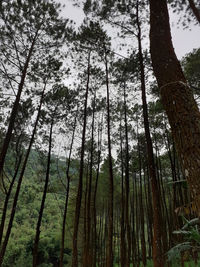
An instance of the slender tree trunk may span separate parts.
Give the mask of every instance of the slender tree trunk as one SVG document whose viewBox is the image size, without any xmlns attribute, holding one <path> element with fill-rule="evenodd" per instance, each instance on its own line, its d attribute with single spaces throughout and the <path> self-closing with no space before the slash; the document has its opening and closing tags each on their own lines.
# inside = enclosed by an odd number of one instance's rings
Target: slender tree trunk
<svg viewBox="0 0 200 267">
<path fill-rule="evenodd" d="M 120 238 L 121 246 L 120 255 L 121 255 L 120 259 L 121 263 L 121 267 L 127 266 L 126 265 L 126 250 L 125 233 L 125 217 L 124 210 L 125 212 L 124 189 L 124 167 L 123 152 L 123 148 L 122 144 L 123 144 L 121 124 L 121 114 L 120 116 L 120 144 L 121 168 L 121 227 Z"/>
<path fill-rule="evenodd" d="M 98 136 L 98 161 L 97 165 L 96 178 L 94 191 L 93 206 L 94 225 L 94 245 L 93 265 L 91 266 L 96 267 L 97 259 L 97 221 L 96 206 L 96 202 L 97 192 L 99 176 L 100 169 L 101 157 L 101 151 L 102 137 L 103 119 L 103 112 L 102 114 L 102 119 L 100 124 L 102 125 L 100 127 L 99 125 Z"/>
<path fill-rule="evenodd" d="M 113 173 L 112 158 L 111 147 L 110 128 L 110 102 L 109 89 L 109 85 L 108 68 L 107 55 L 106 49 L 105 48 L 105 60 L 106 74 L 106 78 L 107 98 L 107 129 L 108 143 L 108 147 L 109 167 L 109 209 L 108 218 L 109 218 L 108 225 L 108 243 L 107 248 L 106 263 L 106 267 L 112 267 L 113 265 L 113 197 L 114 193 L 113 182 Z"/>
<path fill-rule="evenodd" d="M 124 116 L 125 128 L 125 132 L 126 148 L 125 146 L 126 154 L 126 162 L 125 167 L 126 165 L 125 172 L 125 180 L 126 196 L 125 215 L 126 226 L 127 248 L 126 266 L 128 267 L 130 266 L 131 250 L 131 235 L 129 219 L 129 190 L 130 192 L 129 186 L 129 182 L 130 178 L 129 173 L 129 157 L 130 159 L 129 151 L 129 147 L 128 130 L 127 113 L 126 94 L 126 84 L 124 81 Z"/>
<path fill-rule="evenodd" d="M 193 0 L 188 0 L 191 10 L 192 8 L 193 13 L 195 16 L 198 22 L 200 23 L 200 9 L 196 7 L 196 6 Z"/>
<path fill-rule="evenodd" d="M 38 123 L 40 117 L 41 109 L 43 101 L 45 88 L 46 88 L 46 83 L 45 85 L 42 94 L 40 102 L 36 119 L 34 127 L 32 134 L 27 151 L 26 152 L 25 158 L 23 164 L 19 177 L 17 187 L 14 198 L 9 222 L 5 238 L 0 252 L 0 266 L 2 266 L 3 260 L 10 235 L 12 227 L 16 209 L 17 203 L 23 177 L 26 167 L 31 149 L 33 143 Z"/>
<path fill-rule="evenodd" d="M 151 27 L 150 32 L 150 41 L 152 62 L 154 71 L 160 90 L 162 102 L 167 114 L 172 131 L 172 135 L 174 139 L 181 164 L 190 188 L 190 189 L 199 211 L 200 207 L 200 114 L 192 93 L 192 90 L 188 87 L 179 62 L 175 54 L 174 49 L 172 44 L 167 4 L 166 0 L 159 1 L 157 0 L 150 0 L 150 23 Z"/>
<path fill-rule="evenodd" d="M 15 119 L 18 111 L 19 105 L 20 100 L 22 91 L 24 86 L 26 76 L 30 61 L 33 51 L 36 41 L 38 35 L 38 31 L 37 31 L 32 42 L 27 58 L 25 62 L 21 77 L 21 80 L 18 87 L 18 91 L 16 97 L 12 110 L 9 121 L 9 123 L 5 138 L 3 143 L 0 155 L 0 175 L 2 175 L 5 159 L 9 145 L 14 127 Z"/>
<path fill-rule="evenodd" d="M 76 128 L 76 124 L 77 116 L 78 110 L 75 116 L 75 119 L 73 128 L 72 139 L 70 147 L 68 161 L 66 173 L 67 185 L 66 190 L 66 194 L 65 203 L 63 219 L 62 226 L 62 232 L 61 243 L 60 256 L 60 260 L 59 267 L 63 267 L 64 248 L 65 246 L 65 238 L 66 220 L 67 216 L 68 202 L 69 197 L 70 183 L 70 177 L 69 173 L 71 160 L 72 149 L 73 147 L 75 132 Z"/>
<path fill-rule="evenodd" d="M 87 118 L 87 106 L 89 89 L 90 73 L 90 60 L 91 50 L 88 55 L 88 61 L 87 78 L 86 91 L 85 95 L 84 114 L 83 127 L 82 136 L 81 155 L 80 162 L 79 177 L 78 194 L 77 192 L 76 204 L 75 217 L 74 224 L 73 243 L 72 263 L 72 267 L 78 267 L 78 251 L 77 244 L 78 234 L 79 222 L 81 207 L 82 193 L 83 181 L 84 161 L 85 141 L 86 130 Z"/>
<path fill-rule="evenodd" d="M 135 216 L 135 223 L 136 225 L 135 230 L 136 228 L 135 237 L 135 265 L 137 264 L 138 267 L 140 261 L 140 257 L 139 240 L 139 229 L 140 223 L 139 221 L 140 217 L 139 206 L 138 189 L 137 183 L 137 179 L 135 176 L 134 182 L 135 192 L 134 190 L 135 196 L 135 211 L 136 209 Z"/>
<path fill-rule="evenodd" d="M 2 215 L 1 219 L 0 232 L 0 247 L 1 245 L 2 240 L 3 236 L 3 232 L 6 218 L 6 216 L 8 205 L 9 200 L 13 187 L 14 184 L 18 173 L 22 158 L 22 156 L 20 156 L 14 175 L 10 184 L 7 193 L 6 191 L 6 195 L 4 203 Z"/>
<path fill-rule="evenodd" d="M 146 266 L 146 246 L 145 239 L 144 222 L 144 210 L 143 193 L 142 186 L 143 188 L 142 181 L 142 174 L 141 157 L 140 148 L 139 139 L 138 141 L 138 147 L 139 165 L 139 172 L 140 182 L 139 180 L 140 188 L 139 196 L 140 204 L 140 215 L 141 233 L 141 241 L 142 257 L 142 261 L 144 266 Z"/>
<path fill-rule="evenodd" d="M 138 0 L 137 3 L 137 11 L 138 43 L 139 60 L 140 66 L 140 74 L 141 84 L 142 96 L 143 116 L 144 122 L 145 134 L 147 145 L 147 153 L 148 165 L 151 183 L 153 202 L 153 229 L 154 233 L 153 242 L 153 258 L 154 266 L 157 267 L 164 266 L 162 246 L 162 219 L 160 201 L 159 188 L 157 179 L 156 174 L 156 168 L 154 160 L 152 141 L 150 133 L 149 125 L 148 112 L 146 97 L 145 75 L 144 68 L 142 49 L 141 40 L 141 32 L 138 11 Z"/>
<path fill-rule="evenodd" d="M 91 236 L 91 202 L 92 184 L 92 178 L 93 162 L 93 158 L 94 140 L 94 130 L 95 112 L 96 93 L 96 91 L 94 97 L 93 101 L 93 105 L 92 122 L 91 144 L 90 153 L 90 159 L 89 174 L 88 193 L 87 201 L 86 216 L 86 242 L 84 251 L 84 255 L 83 267 L 92 266 L 92 255 Z"/>
<path fill-rule="evenodd" d="M 47 192 L 49 180 L 50 171 L 51 157 L 52 136 L 53 130 L 54 119 L 52 118 L 50 129 L 49 138 L 49 146 L 48 153 L 47 166 L 45 183 L 43 193 L 40 209 L 38 219 L 36 230 L 34 245 L 33 250 L 33 262 L 32 266 L 35 267 L 38 265 L 37 258 L 38 260 L 38 249 L 40 234 L 41 231 L 40 230 L 43 214 Z"/>
<path fill-rule="evenodd" d="M 135 202 L 136 204 L 135 197 L 135 184 L 134 182 L 135 178 L 133 178 L 132 186 L 133 190 L 133 195 L 131 203 L 132 205 L 131 204 L 132 208 L 131 210 L 132 226 L 132 257 L 133 267 L 136 262 L 136 233 L 135 229 L 136 225 L 136 220 L 135 215 L 136 207 Z"/>
</svg>

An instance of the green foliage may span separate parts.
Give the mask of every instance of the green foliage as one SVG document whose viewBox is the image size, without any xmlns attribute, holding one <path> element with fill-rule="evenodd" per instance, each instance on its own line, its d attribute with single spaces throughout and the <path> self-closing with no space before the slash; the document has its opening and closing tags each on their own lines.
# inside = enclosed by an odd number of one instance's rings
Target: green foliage
<svg viewBox="0 0 200 267">
<path fill-rule="evenodd" d="M 199 49 L 195 49 L 190 53 L 185 56 L 182 61 L 182 64 L 185 75 L 188 81 L 191 86 L 195 91 L 195 92 L 198 96 L 200 93 L 200 47 Z"/>
<path fill-rule="evenodd" d="M 173 10 L 173 12 L 179 14 L 179 19 L 178 23 L 182 25 L 185 29 L 190 27 L 192 23 L 193 24 L 198 24 L 198 22 L 190 6 L 189 1 L 185 0 L 168 0 Z M 195 5 L 199 11 L 200 5 L 198 0 L 197 0 L 193 0 Z"/>
<path fill-rule="evenodd" d="M 181 229 L 173 232 L 174 234 L 179 235 L 186 241 L 179 243 L 173 247 L 167 252 L 168 260 L 169 261 L 175 262 L 180 260 L 182 252 L 183 253 L 190 250 L 195 251 L 199 251 L 200 247 L 200 235 L 199 228 L 198 223 L 199 225 L 199 219 L 197 218 L 190 220 L 190 221 L 183 217 L 185 224 Z"/>
<path fill-rule="evenodd" d="M 20 193 L 19 200 L 13 225 L 11 235 L 3 264 L 2 267 L 8 267 L 12 266 L 19 267 L 23 266 L 30 267 L 32 266 L 32 252 L 36 226 L 41 202 L 43 186 L 43 181 L 45 177 L 45 167 L 41 163 L 41 158 L 37 152 L 33 150 L 30 156 L 29 161 Z M 59 179 L 54 171 L 51 176 L 51 181 L 47 196 L 42 222 L 38 254 L 39 262 L 39 266 L 54 266 L 59 263 L 61 236 L 62 211 L 64 206 L 64 188 L 61 184 Z M 69 248 L 65 247 L 64 254 L 64 264 L 68 263 L 71 252 Z M 60 174 L 64 179 L 65 175 L 64 162 L 60 161 L 57 163 L 63 168 L 60 168 Z M 53 160 L 52 168 L 55 169 L 57 161 Z M 3 196 L 0 192 L 1 201 L 2 199 L 1 206 L 3 203 Z M 13 155 L 9 154 L 11 163 Z M 45 158 L 42 159 L 45 163 Z"/>
</svg>

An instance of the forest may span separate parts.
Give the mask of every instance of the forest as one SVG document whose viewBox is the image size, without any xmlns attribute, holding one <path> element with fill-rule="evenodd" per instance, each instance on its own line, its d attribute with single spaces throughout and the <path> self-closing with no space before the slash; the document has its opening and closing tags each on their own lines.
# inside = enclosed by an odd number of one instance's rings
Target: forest
<svg viewBox="0 0 200 267">
<path fill-rule="evenodd" d="M 200 25 L 200 2 L 195 0 L 66 0 L 61 3 L 57 0 L 0 0 L 0 204 L 0 267 L 79 267 L 187 267 L 200 266 L 200 115 L 199 111 L 200 99 L 200 47 L 189 52 L 179 60 L 174 50 L 170 22 L 170 14 L 174 13 L 178 18 L 178 26 L 183 29 L 191 29 Z M 63 9 L 72 7 L 83 11 L 84 17 L 81 23 L 64 16 Z"/>
</svg>

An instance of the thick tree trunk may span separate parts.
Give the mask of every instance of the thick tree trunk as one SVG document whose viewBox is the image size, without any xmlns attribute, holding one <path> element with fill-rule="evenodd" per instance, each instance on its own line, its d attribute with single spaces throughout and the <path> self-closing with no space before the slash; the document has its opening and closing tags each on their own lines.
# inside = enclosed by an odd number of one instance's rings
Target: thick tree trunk
<svg viewBox="0 0 200 267">
<path fill-rule="evenodd" d="M 83 181 L 84 161 L 85 141 L 86 130 L 87 118 L 87 111 L 88 95 L 89 91 L 90 71 L 90 60 L 91 50 L 88 55 L 88 59 L 87 78 L 86 91 L 85 95 L 84 114 L 83 127 L 82 136 L 81 155 L 80 163 L 79 176 L 79 182 L 77 195 L 76 202 L 75 218 L 74 223 L 73 243 L 72 263 L 72 267 L 78 267 L 78 252 L 77 243 L 78 235 L 79 221 L 81 208 L 82 194 Z"/>
<path fill-rule="evenodd" d="M 6 250 L 12 227 L 16 209 L 17 204 L 18 200 L 19 193 L 20 191 L 21 185 L 26 167 L 31 149 L 33 144 L 37 128 L 38 122 L 40 117 L 41 109 L 43 101 L 45 88 L 46 88 L 46 83 L 45 85 L 42 94 L 38 110 L 37 117 L 35 121 L 35 123 L 32 134 L 27 151 L 26 152 L 25 158 L 23 164 L 19 177 L 17 187 L 14 198 L 11 212 L 10 219 L 8 225 L 7 231 L 5 237 L 0 253 L 0 266 L 2 266 L 3 260 Z"/>
<path fill-rule="evenodd" d="M 199 211 L 200 205 L 200 114 L 192 93 L 192 90 L 188 87 L 179 62 L 175 54 L 172 43 L 170 30 L 168 10 L 166 0 L 150 0 L 150 25 L 151 23 L 150 35 L 151 55 L 154 72 L 159 86 L 162 102 L 167 114 L 180 161 L 191 191 L 193 197 L 197 205 Z"/>
<path fill-rule="evenodd" d="M 32 266 L 35 267 L 39 264 L 37 262 L 38 256 L 37 258 L 38 253 L 38 249 L 40 234 L 40 230 L 42 219 L 44 209 L 48 186 L 49 180 L 50 171 L 51 157 L 52 136 L 53 131 L 53 127 L 54 121 L 52 117 L 49 136 L 49 140 L 48 157 L 47 162 L 46 177 L 45 182 L 42 199 L 39 213 L 38 220 L 36 228 L 35 241 L 34 240 L 33 257 L 33 262 Z"/>
</svg>

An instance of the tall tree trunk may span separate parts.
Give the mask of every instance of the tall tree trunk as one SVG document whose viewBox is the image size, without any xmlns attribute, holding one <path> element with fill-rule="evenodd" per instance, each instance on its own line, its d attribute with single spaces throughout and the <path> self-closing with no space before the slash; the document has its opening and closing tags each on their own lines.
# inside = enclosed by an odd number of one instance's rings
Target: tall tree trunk
<svg viewBox="0 0 200 267">
<path fill-rule="evenodd" d="M 113 173 L 112 158 L 111 147 L 110 128 L 110 99 L 109 84 L 108 69 L 107 52 L 105 48 L 105 61 L 106 75 L 106 79 L 107 99 L 107 129 L 108 145 L 108 149 L 109 169 L 109 207 L 108 212 L 109 210 L 108 217 L 109 219 L 108 224 L 108 240 L 106 260 L 106 267 L 112 267 L 113 265 L 113 197 L 114 193 L 113 182 Z"/>
<path fill-rule="evenodd" d="M 152 62 L 154 71 L 160 90 L 162 102 L 168 117 L 179 158 L 193 197 L 198 207 L 198 211 L 200 208 L 200 114 L 192 93 L 192 90 L 188 87 L 179 62 L 175 54 L 172 43 L 171 36 L 167 4 L 167 0 L 150 0 L 150 23 L 151 27 L 150 32 L 150 41 Z"/>
<path fill-rule="evenodd" d="M 91 51 L 89 51 L 88 58 L 87 78 L 86 90 L 85 97 L 84 112 L 83 127 L 82 136 L 81 155 L 80 161 L 79 178 L 79 182 L 77 195 L 76 202 L 75 216 L 74 223 L 73 243 L 72 263 L 72 267 L 78 267 L 78 252 L 77 243 L 78 235 L 79 221 L 81 208 L 82 194 L 83 181 L 84 161 L 85 141 L 86 130 L 87 118 L 87 106 L 89 89 L 90 73 L 90 59 Z"/>
<path fill-rule="evenodd" d="M 76 126 L 77 116 L 78 110 L 75 116 L 75 119 L 73 129 L 72 138 L 70 147 L 68 160 L 66 174 L 67 183 L 66 192 L 65 203 L 63 219 L 62 226 L 62 232 L 61 243 L 60 256 L 60 260 L 59 267 L 63 267 L 64 248 L 65 242 L 65 238 L 66 220 L 67 216 L 68 202 L 69 197 L 70 183 L 70 177 L 69 172 L 70 168 L 71 158 L 72 151 L 74 140 Z"/>
<path fill-rule="evenodd" d="M 156 168 L 154 159 L 152 141 L 150 133 L 149 125 L 148 112 L 146 97 L 145 75 L 144 68 L 141 39 L 141 31 L 139 19 L 138 8 L 138 0 L 137 2 L 137 19 L 138 35 L 137 33 L 138 41 L 139 62 L 140 66 L 140 76 L 141 82 L 142 98 L 143 116 L 144 122 L 145 134 L 147 145 L 147 155 L 149 172 L 151 183 L 153 202 L 153 229 L 154 233 L 153 242 L 153 258 L 154 266 L 157 267 L 164 266 L 163 258 L 162 243 L 162 219 L 160 201 L 160 195 L 157 177 L 156 174 Z"/>
<path fill-rule="evenodd" d="M 49 137 L 49 141 L 48 156 L 47 162 L 46 177 L 45 182 L 42 199 L 37 223 L 36 230 L 35 238 L 33 250 L 33 262 L 32 266 L 35 267 L 38 265 L 37 261 L 39 240 L 40 236 L 40 230 L 42 219 L 44 209 L 48 186 L 49 180 L 50 171 L 51 157 L 52 136 L 53 130 L 54 119 L 52 118 L 50 129 Z"/>
<path fill-rule="evenodd" d="M 20 100 L 22 91 L 24 86 L 26 76 L 30 61 L 33 51 L 36 41 L 38 35 L 38 31 L 37 30 L 33 39 L 30 49 L 24 65 L 21 77 L 21 80 L 18 87 L 18 91 L 16 97 L 12 110 L 9 120 L 9 123 L 5 138 L 3 143 L 0 155 L 0 175 L 2 175 L 5 159 L 9 145 L 14 127 L 15 119 L 18 111 L 19 105 Z"/>
<path fill-rule="evenodd" d="M 84 259 L 83 263 L 83 267 L 92 266 L 92 254 L 91 235 L 91 204 L 92 184 L 92 178 L 93 164 L 94 136 L 94 130 L 95 112 L 96 92 L 94 94 L 93 104 L 92 119 L 92 128 L 91 139 L 90 158 L 89 174 L 88 193 L 87 201 L 86 216 L 86 242 L 84 252 L 84 256 L 83 254 Z"/>
<path fill-rule="evenodd" d="M 99 126 L 98 135 L 98 158 L 97 165 L 96 178 L 94 190 L 93 205 L 93 214 L 94 220 L 93 218 L 94 228 L 94 234 L 93 238 L 94 242 L 93 241 L 94 247 L 93 259 L 93 263 L 92 267 L 96 267 L 97 259 L 97 221 L 96 206 L 96 202 L 97 192 L 99 177 L 100 167 L 101 159 L 101 155 L 102 137 L 103 120 L 103 116 L 104 114 L 102 112 L 102 119 Z"/>
<path fill-rule="evenodd" d="M 121 267 L 127 266 L 126 265 L 126 250 L 125 233 L 125 214 L 125 209 L 124 184 L 124 167 L 123 152 L 123 148 L 122 144 L 123 144 L 122 134 L 121 117 L 121 113 L 120 116 L 120 148 L 121 166 L 121 224 L 120 241 L 121 245 L 120 254 L 121 255 L 120 257 Z"/>
<path fill-rule="evenodd" d="M 46 83 L 45 85 L 42 94 L 40 102 L 38 109 L 37 117 L 36 118 L 35 123 L 32 134 L 27 151 L 26 152 L 25 158 L 23 164 L 19 177 L 17 187 L 14 198 L 11 212 L 10 219 L 8 225 L 7 231 L 5 237 L 0 253 L 0 266 L 2 266 L 3 260 L 6 250 L 12 227 L 16 209 L 17 204 L 18 200 L 19 193 L 20 191 L 21 185 L 26 167 L 31 149 L 33 144 L 37 128 L 38 122 L 40 117 L 41 109 L 43 102 L 44 94 L 46 87 Z"/>
<path fill-rule="evenodd" d="M 146 255 L 146 249 L 145 236 L 145 232 L 144 227 L 145 229 L 144 216 L 144 211 L 143 190 L 143 186 L 145 186 L 146 185 L 142 184 L 142 173 L 141 156 L 140 148 L 139 139 L 138 142 L 138 147 L 139 165 L 139 179 L 140 177 L 139 183 L 140 191 L 139 191 L 140 209 L 140 215 L 141 233 L 141 241 L 142 257 L 142 261 L 144 266 L 146 266 L 146 260 L 147 262 Z"/>
<path fill-rule="evenodd" d="M 129 219 L 129 190 L 130 192 L 129 186 L 129 182 L 130 178 L 129 173 L 129 157 L 130 159 L 129 151 L 129 147 L 128 130 L 127 113 L 126 94 L 126 82 L 124 82 L 124 113 L 125 131 L 126 148 L 125 146 L 126 155 L 125 158 L 126 158 L 125 167 L 125 178 L 126 198 L 125 213 L 126 229 L 127 245 L 127 249 L 126 266 L 128 267 L 130 266 L 131 250 L 131 235 Z"/>
</svg>

